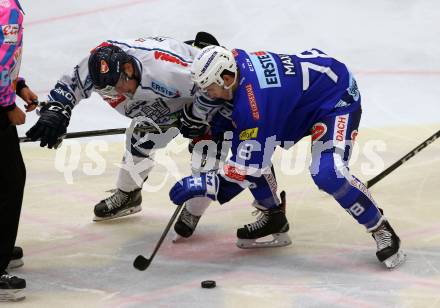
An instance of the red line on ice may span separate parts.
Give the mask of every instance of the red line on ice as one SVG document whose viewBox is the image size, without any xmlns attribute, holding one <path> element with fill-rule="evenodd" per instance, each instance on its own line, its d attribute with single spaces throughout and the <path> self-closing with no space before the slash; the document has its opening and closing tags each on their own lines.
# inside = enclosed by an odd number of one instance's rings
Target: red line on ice
<svg viewBox="0 0 440 308">
<path fill-rule="evenodd" d="M 39 24 L 43 24 L 61 20 L 69 19 L 102 12 L 114 10 L 139 4 L 147 2 L 149 2 L 152 0 L 134 0 L 136 1 L 127 2 L 115 5 L 97 8 L 85 11 L 64 15 L 58 16 L 54 16 L 42 19 L 26 22 L 25 23 L 26 26 L 31 26 Z"/>
</svg>

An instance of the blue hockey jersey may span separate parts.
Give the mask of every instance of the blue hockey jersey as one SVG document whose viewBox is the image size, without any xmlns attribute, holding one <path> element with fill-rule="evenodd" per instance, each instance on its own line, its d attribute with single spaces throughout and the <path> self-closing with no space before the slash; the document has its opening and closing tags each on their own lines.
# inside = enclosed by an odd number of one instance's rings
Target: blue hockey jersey
<svg viewBox="0 0 440 308">
<path fill-rule="evenodd" d="M 232 162 L 241 166 L 263 168 L 271 165 L 270 159 L 276 145 L 286 146 L 297 142 L 305 136 L 309 135 L 313 125 L 323 117 L 332 114 L 343 114 L 357 108 L 360 103 L 360 96 L 355 80 L 345 65 L 317 49 L 313 49 L 294 55 L 277 54 L 265 51 L 257 52 L 247 52 L 243 50 L 233 50 L 239 72 L 239 87 L 234 94 L 233 103 L 234 108 L 232 116 L 233 122 L 236 127 L 232 142 Z"/>
</svg>

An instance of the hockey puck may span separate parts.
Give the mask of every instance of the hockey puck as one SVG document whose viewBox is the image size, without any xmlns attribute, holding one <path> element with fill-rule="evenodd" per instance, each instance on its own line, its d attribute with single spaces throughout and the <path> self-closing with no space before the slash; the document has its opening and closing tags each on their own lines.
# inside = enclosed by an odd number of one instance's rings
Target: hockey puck
<svg viewBox="0 0 440 308">
<path fill-rule="evenodd" d="M 216 286 L 216 282 L 212 280 L 206 280 L 201 282 L 201 287 L 204 288 L 215 288 Z"/>
</svg>

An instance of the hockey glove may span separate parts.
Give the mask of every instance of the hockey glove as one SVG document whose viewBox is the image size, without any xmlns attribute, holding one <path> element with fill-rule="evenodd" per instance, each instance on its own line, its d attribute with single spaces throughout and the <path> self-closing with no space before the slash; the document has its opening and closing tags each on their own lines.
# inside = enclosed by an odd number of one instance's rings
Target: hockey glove
<svg viewBox="0 0 440 308">
<path fill-rule="evenodd" d="M 40 117 L 36 124 L 28 131 L 27 130 L 26 135 L 34 141 L 41 140 L 40 145 L 42 147 L 48 146 L 48 148 L 52 148 L 57 146 L 60 142 L 61 137 L 66 133 L 66 130 L 70 120 L 71 112 L 70 108 L 58 102 L 52 101 L 53 102 L 48 102 L 41 108 L 40 113 Z"/>
<path fill-rule="evenodd" d="M 217 112 L 212 119 L 210 128 L 211 128 L 212 139 L 217 143 L 222 141 L 224 133 L 228 131 L 234 131 L 235 128 L 234 128 L 232 120 L 219 112 Z"/>
<path fill-rule="evenodd" d="M 170 191 L 169 194 L 171 201 L 177 205 L 181 205 L 188 200 L 197 197 L 201 197 L 205 196 L 215 201 L 217 197 L 219 186 L 219 179 L 216 172 L 210 172 L 206 173 L 201 173 L 200 176 L 189 176 L 184 178 L 173 186 Z"/>
<path fill-rule="evenodd" d="M 193 154 L 193 150 L 196 144 L 201 141 L 206 140 L 212 140 L 212 136 L 209 134 L 204 134 L 206 135 L 195 137 L 197 138 L 192 139 L 192 140 L 188 145 L 188 149 L 189 153 Z"/>
<path fill-rule="evenodd" d="M 180 126 L 179 128 L 182 135 L 186 138 L 195 138 L 199 136 L 203 135 L 207 132 L 209 128 L 209 124 L 207 122 L 200 119 L 192 115 L 192 109 L 191 105 L 185 105 L 182 112 L 180 120 Z"/>
</svg>

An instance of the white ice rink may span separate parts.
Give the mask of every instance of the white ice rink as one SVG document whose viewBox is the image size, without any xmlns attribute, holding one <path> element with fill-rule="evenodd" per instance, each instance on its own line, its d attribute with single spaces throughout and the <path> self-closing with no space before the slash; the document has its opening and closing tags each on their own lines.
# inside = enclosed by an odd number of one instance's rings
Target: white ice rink
<svg viewBox="0 0 440 308">
<path fill-rule="evenodd" d="M 241 250 L 235 247 L 236 228 L 253 221 L 250 193 L 246 192 L 224 206 L 213 204 L 201 220 L 195 235 L 187 242 L 172 245 L 170 233 L 149 269 L 141 273 L 132 267 L 132 260 L 140 253 L 149 256 L 175 208 L 168 199 L 168 190 L 175 181 L 160 164 L 150 175 L 150 184 L 162 187 L 156 192 L 143 191 L 143 212 L 111 222 L 92 223 L 93 206 L 115 186 L 117 167 L 123 152 L 123 138 L 85 138 L 70 144 L 73 155 L 67 155 L 67 163 L 79 159 L 70 177 L 56 161 L 62 161 L 60 153 L 30 144 L 21 146 L 27 167 L 27 182 L 17 245 L 23 246 L 25 267 L 11 272 L 27 279 L 27 300 L 14 305 L 18 307 L 222 307 L 440 307 L 440 204 L 437 194 L 440 183 L 440 140 L 433 144 L 373 187 L 372 194 L 400 236 L 408 258 L 403 266 L 393 271 L 385 270 L 376 259 L 374 240 L 332 198 L 317 190 L 308 173 L 307 162 L 300 157 L 307 152 L 307 143 L 300 143 L 295 149 L 277 154 L 275 164 L 280 189 L 287 190 L 292 246 L 260 250 Z M 199 30 L 212 32 L 225 47 L 292 53 L 316 47 L 346 63 L 356 76 L 363 98 L 363 114 L 359 139 L 359 152 L 352 169 L 359 178 L 368 180 L 438 130 L 440 126 L 440 2 L 433 0 L 308 1 L 304 0 L 228 0 L 206 1 L 152 0 L 21 0 L 25 14 L 25 46 L 21 74 L 43 100 L 60 75 L 69 70 L 103 40 L 158 35 L 170 36 L 182 40 L 192 39 Z M 69 131 L 124 127 L 129 121 L 110 108 L 96 94 L 74 109 Z M 184 139 L 178 138 L 167 151 L 184 177 L 189 171 L 189 156 Z M 94 166 L 86 150 L 100 140 L 107 142 L 100 150 L 105 166 L 100 175 L 87 175 L 87 169 Z M 372 139 L 383 162 L 374 165 L 366 156 L 366 148 Z M 36 115 L 29 114 L 25 125 L 18 128 L 21 136 L 36 120 Z M 215 289 L 200 289 L 200 281 L 209 279 L 218 282 Z M 281 161 L 287 158 L 291 162 L 289 170 L 280 170 Z"/>
</svg>

